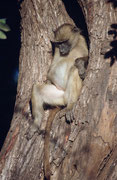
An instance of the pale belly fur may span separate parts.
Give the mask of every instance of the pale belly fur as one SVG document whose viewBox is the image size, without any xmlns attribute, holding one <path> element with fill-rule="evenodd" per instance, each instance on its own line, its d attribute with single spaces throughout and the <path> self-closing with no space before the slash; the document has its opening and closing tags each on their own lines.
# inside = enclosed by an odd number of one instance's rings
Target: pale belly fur
<svg viewBox="0 0 117 180">
<path fill-rule="evenodd" d="M 62 89 L 65 90 L 68 76 L 69 73 L 68 73 L 70 69 L 70 67 L 68 67 L 68 63 L 64 62 L 61 62 L 61 63 L 57 63 L 55 66 L 53 65 L 50 70 L 48 74 L 48 78 L 50 79 L 53 84 L 55 84 L 58 89 Z M 62 63 L 62 65 L 60 64 Z"/>
</svg>

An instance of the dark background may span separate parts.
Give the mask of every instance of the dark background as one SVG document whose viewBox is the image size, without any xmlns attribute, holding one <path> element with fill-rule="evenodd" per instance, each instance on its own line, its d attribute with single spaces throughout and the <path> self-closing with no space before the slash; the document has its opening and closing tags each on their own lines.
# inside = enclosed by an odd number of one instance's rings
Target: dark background
<svg viewBox="0 0 117 180">
<path fill-rule="evenodd" d="M 13 113 L 15 100 L 16 94 L 17 82 L 18 68 L 18 64 L 20 45 L 20 22 L 19 5 L 17 0 L 1 0 L 0 3 L 0 20 L 1 18 L 5 18 L 7 19 L 7 23 L 10 27 L 11 31 L 7 33 L 6 32 L 7 38 L 6 40 L 1 40 L 0 38 L 0 148 L 1 148 L 10 126 L 10 121 L 11 123 Z"/>
</svg>

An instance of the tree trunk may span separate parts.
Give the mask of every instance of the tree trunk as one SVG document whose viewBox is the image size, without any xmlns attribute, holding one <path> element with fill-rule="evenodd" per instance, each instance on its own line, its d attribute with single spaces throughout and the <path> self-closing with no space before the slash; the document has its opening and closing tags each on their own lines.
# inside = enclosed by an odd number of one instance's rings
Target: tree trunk
<svg viewBox="0 0 117 180">
<path fill-rule="evenodd" d="M 54 180 L 96 180 L 104 180 L 117 179 L 117 154 L 116 149 L 117 133 L 116 129 L 117 125 L 117 51 L 116 41 L 117 35 L 117 20 L 116 1 L 112 0 L 105 1 L 105 0 L 96 1 L 86 0 L 77 0 L 75 5 L 79 7 L 78 2 L 80 5 L 85 17 L 89 34 L 90 44 L 89 63 L 86 77 L 84 81 L 82 91 L 79 99 L 71 112 L 74 117 L 73 123 L 69 125 L 65 122 L 66 116 L 64 109 L 60 112 L 59 112 L 54 120 L 52 127 L 50 145 L 50 158 L 52 174 L 51 179 Z M 21 35 L 22 43 L 19 67 L 20 71 L 17 91 L 17 95 L 11 127 L 9 131 L 0 155 L 0 180 L 32 180 L 43 179 L 43 158 L 44 134 L 35 133 L 29 140 L 28 133 L 32 120 L 30 104 L 30 98 L 32 86 L 35 82 L 43 83 L 46 78 L 47 72 L 52 60 L 51 51 L 51 46 L 50 41 L 53 37 L 52 31 L 65 22 L 72 23 L 83 24 L 82 14 L 75 14 L 75 19 L 72 15 L 72 20 L 69 16 L 71 11 L 74 11 L 72 4 L 74 3 L 69 0 L 64 2 L 56 0 L 45 0 L 41 1 L 37 0 L 24 0 L 21 5 L 22 31 Z M 49 112 L 46 110 L 43 122 L 43 128 L 45 128 Z M 65 10 L 64 3 L 66 7 Z"/>
</svg>

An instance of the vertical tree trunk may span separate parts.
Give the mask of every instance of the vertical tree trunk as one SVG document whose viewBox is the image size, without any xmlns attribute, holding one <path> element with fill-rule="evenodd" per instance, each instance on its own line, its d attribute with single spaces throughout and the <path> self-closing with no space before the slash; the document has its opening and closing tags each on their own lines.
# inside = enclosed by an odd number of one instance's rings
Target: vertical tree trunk
<svg viewBox="0 0 117 180">
<path fill-rule="evenodd" d="M 90 40 L 90 53 L 89 64 L 87 74 L 80 97 L 72 112 L 74 119 L 73 123 L 69 125 L 65 121 L 65 114 L 64 110 L 57 114 L 52 127 L 50 146 L 50 157 L 52 173 L 53 173 L 51 180 L 71 180 L 93 180 L 97 179 L 101 180 L 106 179 L 117 179 L 116 164 L 117 166 L 116 159 L 117 157 L 116 152 L 117 130 L 116 132 L 117 116 L 117 62 L 114 61 L 117 55 L 116 50 L 116 40 L 115 40 L 117 32 L 116 30 L 117 14 L 114 4 L 115 1 L 95 0 L 97 1 L 85 0 L 87 1 L 79 0 L 78 2 L 82 8 L 86 19 Z M 52 0 L 45 0 L 41 1 L 37 0 L 24 0 L 21 6 L 22 46 L 20 54 L 20 70 L 17 93 L 17 97 L 14 112 L 14 114 L 10 129 L 0 155 L 0 160 L 1 180 L 32 180 L 43 179 L 43 155 L 44 135 L 36 133 L 29 140 L 28 133 L 32 119 L 30 107 L 30 97 L 32 85 L 35 81 L 41 84 L 46 80 L 47 71 L 52 60 L 51 53 L 51 48 L 50 41 L 53 37 L 52 31 L 65 22 L 69 23 L 73 23 L 72 19 L 68 15 L 62 1 Z M 47 111 L 43 123 L 43 128 L 45 128 L 48 115 Z M 71 3 L 71 1 L 66 2 L 64 4 Z M 111 47 L 108 45 L 112 41 Z"/>
</svg>

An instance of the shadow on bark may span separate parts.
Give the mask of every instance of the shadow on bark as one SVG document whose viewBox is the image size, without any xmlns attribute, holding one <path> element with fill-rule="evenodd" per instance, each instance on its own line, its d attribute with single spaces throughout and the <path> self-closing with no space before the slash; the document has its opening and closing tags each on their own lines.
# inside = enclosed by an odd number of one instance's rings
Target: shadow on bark
<svg viewBox="0 0 117 180">
<path fill-rule="evenodd" d="M 110 44 L 111 48 L 108 52 L 105 53 L 104 58 L 106 59 L 107 58 L 111 58 L 110 66 L 112 66 L 117 59 L 117 39 L 116 41 L 117 35 L 117 24 L 112 24 L 111 26 L 111 30 L 109 31 L 108 32 L 109 35 L 113 35 L 113 40 Z"/>
</svg>

